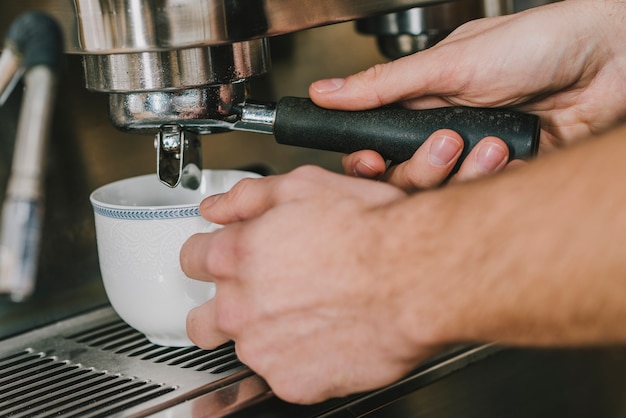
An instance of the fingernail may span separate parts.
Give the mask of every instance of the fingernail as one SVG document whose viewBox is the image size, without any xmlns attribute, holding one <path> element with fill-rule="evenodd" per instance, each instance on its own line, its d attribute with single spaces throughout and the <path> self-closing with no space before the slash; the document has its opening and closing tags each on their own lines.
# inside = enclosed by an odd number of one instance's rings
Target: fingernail
<svg viewBox="0 0 626 418">
<path fill-rule="evenodd" d="M 485 173 L 493 172 L 495 170 L 505 163 L 506 163 L 507 151 L 500 145 L 495 143 L 491 143 L 487 146 L 481 148 L 477 156 L 477 168 L 481 171 Z"/>
<path fill-rule="evenodd" d="M 200 210 L 208 209 L 209 208 L 220 199 L 223 195 L 224 194 L 217 194 L 206 197 L 200 204 Z"/>
<path fill-rule="evenodd" d="M 342 78 L 333 78 L 329 79 L 325 79 L 316 81 L 312 83 L 311 87 L 319 93 L 327 93 L 335 91 L 341 88 L 345 84 L 345 80 Z"/>
<path fill-rule="evenodd" d="M 371 166 L 362 160 L 359 160 L 356 164 L 353 170 L 354 177 L 375 178 L 379 177 L 382 173 L 376 170 Z"/>
<path fill-rule="evenodd" d="M 439 166 L 447 166 L 452 160 L 462 149 L 462 144 L 456 139 L 446 136 L 442 136 L 431 144 L 429 155 L 429 161 L 433 164 Z"/>
</svg>

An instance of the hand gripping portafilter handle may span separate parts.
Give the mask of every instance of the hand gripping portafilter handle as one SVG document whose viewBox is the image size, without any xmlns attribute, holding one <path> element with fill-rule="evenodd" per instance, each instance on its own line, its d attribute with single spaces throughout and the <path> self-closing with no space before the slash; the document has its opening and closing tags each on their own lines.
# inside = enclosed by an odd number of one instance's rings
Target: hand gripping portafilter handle
<svg viewBox="0 0 626 418">
<path fill-rule="evenodd" d="M 389 107 L 363 111 L 343 111 L 331 110 L 319 107 L 307 98 L 285 97 L 277 103 L 273 130 L 276 141 L 282 144 L 346 153 L 367 149 L 374 150 L 393 163 L 399 163 L 410 159 L 419 146 L 436 130 L 444 128 L 452 129 L 460 134 L 465 143 L 461 157 L 454 170 L 457 170 L 460 164 L 477 142 L 488 136 L 496 136 L 505 141 L 509 148 L 509 159 L 527 159 L 538 153 L 540 122 L 537 116 L 508 110 L 462 107 L 448 107 L 424 110 L 413 110 Z"/>
</svg>

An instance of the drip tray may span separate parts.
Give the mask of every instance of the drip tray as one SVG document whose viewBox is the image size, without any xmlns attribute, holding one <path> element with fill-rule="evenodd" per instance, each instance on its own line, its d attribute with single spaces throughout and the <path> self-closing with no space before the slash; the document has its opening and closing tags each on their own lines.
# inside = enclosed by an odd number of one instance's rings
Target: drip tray
<svg viewBox="0 0 626 418">
<path fill-rule="evenodd" d="M 123 322 L 109 306 L 3 341 L 0 350 L 0 417 L 87 417 L 159 415 L 159 412 L 186 403 L 189 408 L 195 407 L 189 400 L 202 396 L 203 416 L 222 416 L 240 404 L 270 396 L 268 387 L 237 359 L 233 344 L 229 343 L 214 350 L 203 350 L 196 347 L 175 348 L 158 346 L 149 342 L 143 335 Z M 239 385 L 247 379 L 244 399 L 240 395 Z M 206 393 L 215 393 L 217 403 Z"/>
</svg>

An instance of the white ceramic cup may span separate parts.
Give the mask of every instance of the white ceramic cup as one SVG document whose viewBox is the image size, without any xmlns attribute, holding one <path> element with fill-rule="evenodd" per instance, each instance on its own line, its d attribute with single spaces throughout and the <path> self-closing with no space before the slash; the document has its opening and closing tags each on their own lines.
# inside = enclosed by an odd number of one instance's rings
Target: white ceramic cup
<svg viewBox="0 0 626 418">
<path fill-rule="evenodd" d="M 196 190 L 190 190 L 179 187 L 171 189 L 161 183 L 155 174 L 120 180 L 98 188 L 89 197 L 94 210 L 99 263 L 104 286 L 111 305 L 121 318 L 131 326 L 140 331 L 154 344 L 169 346 L 193 346 L 186 333 L 186 314 L 193 308 L 202 304 L 214 296 L 214 284 L 190 279 L 182 272 L 179 260 L 180 249 L 189 236 L 199 232 L 209 232 L 220 227 L 205 220 L 199 215 L 198 205 L 205 196 L 227 191 L 241 179 L 260 176 L 254 173 L 235 170 L 203 170 L 201 186 Z"/>
</svg>

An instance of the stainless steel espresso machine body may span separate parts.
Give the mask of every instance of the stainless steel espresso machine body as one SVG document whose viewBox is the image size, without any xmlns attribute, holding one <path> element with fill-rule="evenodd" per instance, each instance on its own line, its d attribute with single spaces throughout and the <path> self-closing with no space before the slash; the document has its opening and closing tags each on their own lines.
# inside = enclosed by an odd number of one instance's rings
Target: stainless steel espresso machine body
<svg viewBox="0 0 626 418">
<path fill-rule="evenodd" d="M 295 8 L 294 3 L 265 1 L 232 2 L 224 1 L 149 2 L 145 1 L 105 3 L 85 0 L 76 2 L 78 21 L 77 33 L 70 33 L 69 49 L 83 55 L 86 85 L 89 90 L 109 94 L 109 115 L 114 126 L 123 131 L 142 134 L 154 133 L 157 153 L 157 172 L 162 182 L 172 188 L 179 184 L 189 187 L 198 183 L 200 143 L 194 134 L 210 134 L 233 130 L 274 133 L 276 110 L 273 104 L 250 103 L 248 81 L 266 74 L 270 68 L 269 37 L 314 27 L 372 16 L 407 16 L 395 22 L 422 22 L 421 15 L 405 15 L 442 0 L 386 1 L 347 1 L 299 2 Z M 440 29 L 395 25 L 398 32 L 393 38 L 411 33 L 432 40 L 416 47 L 421 48 L 429 46 L 456 25 L 473 17 L 470 12 L 460 16 L 449 12 L 465 6 L 464 10 L 477 10 L 478 3 L 459 2 L 444 15 L 453 15 L 456 20 L 439 22 Z M 391 26 L 388 20 L 381 23 L 373 17 L 362 31 L 377 35 L 380 28 L 387 38 Z M 332 149 L 347 152 L 355 149 Z M 312 109 L 297 115 L 301 117 Z M 321 148 L 318 140 L 315 147 Z"/>
</svg>

